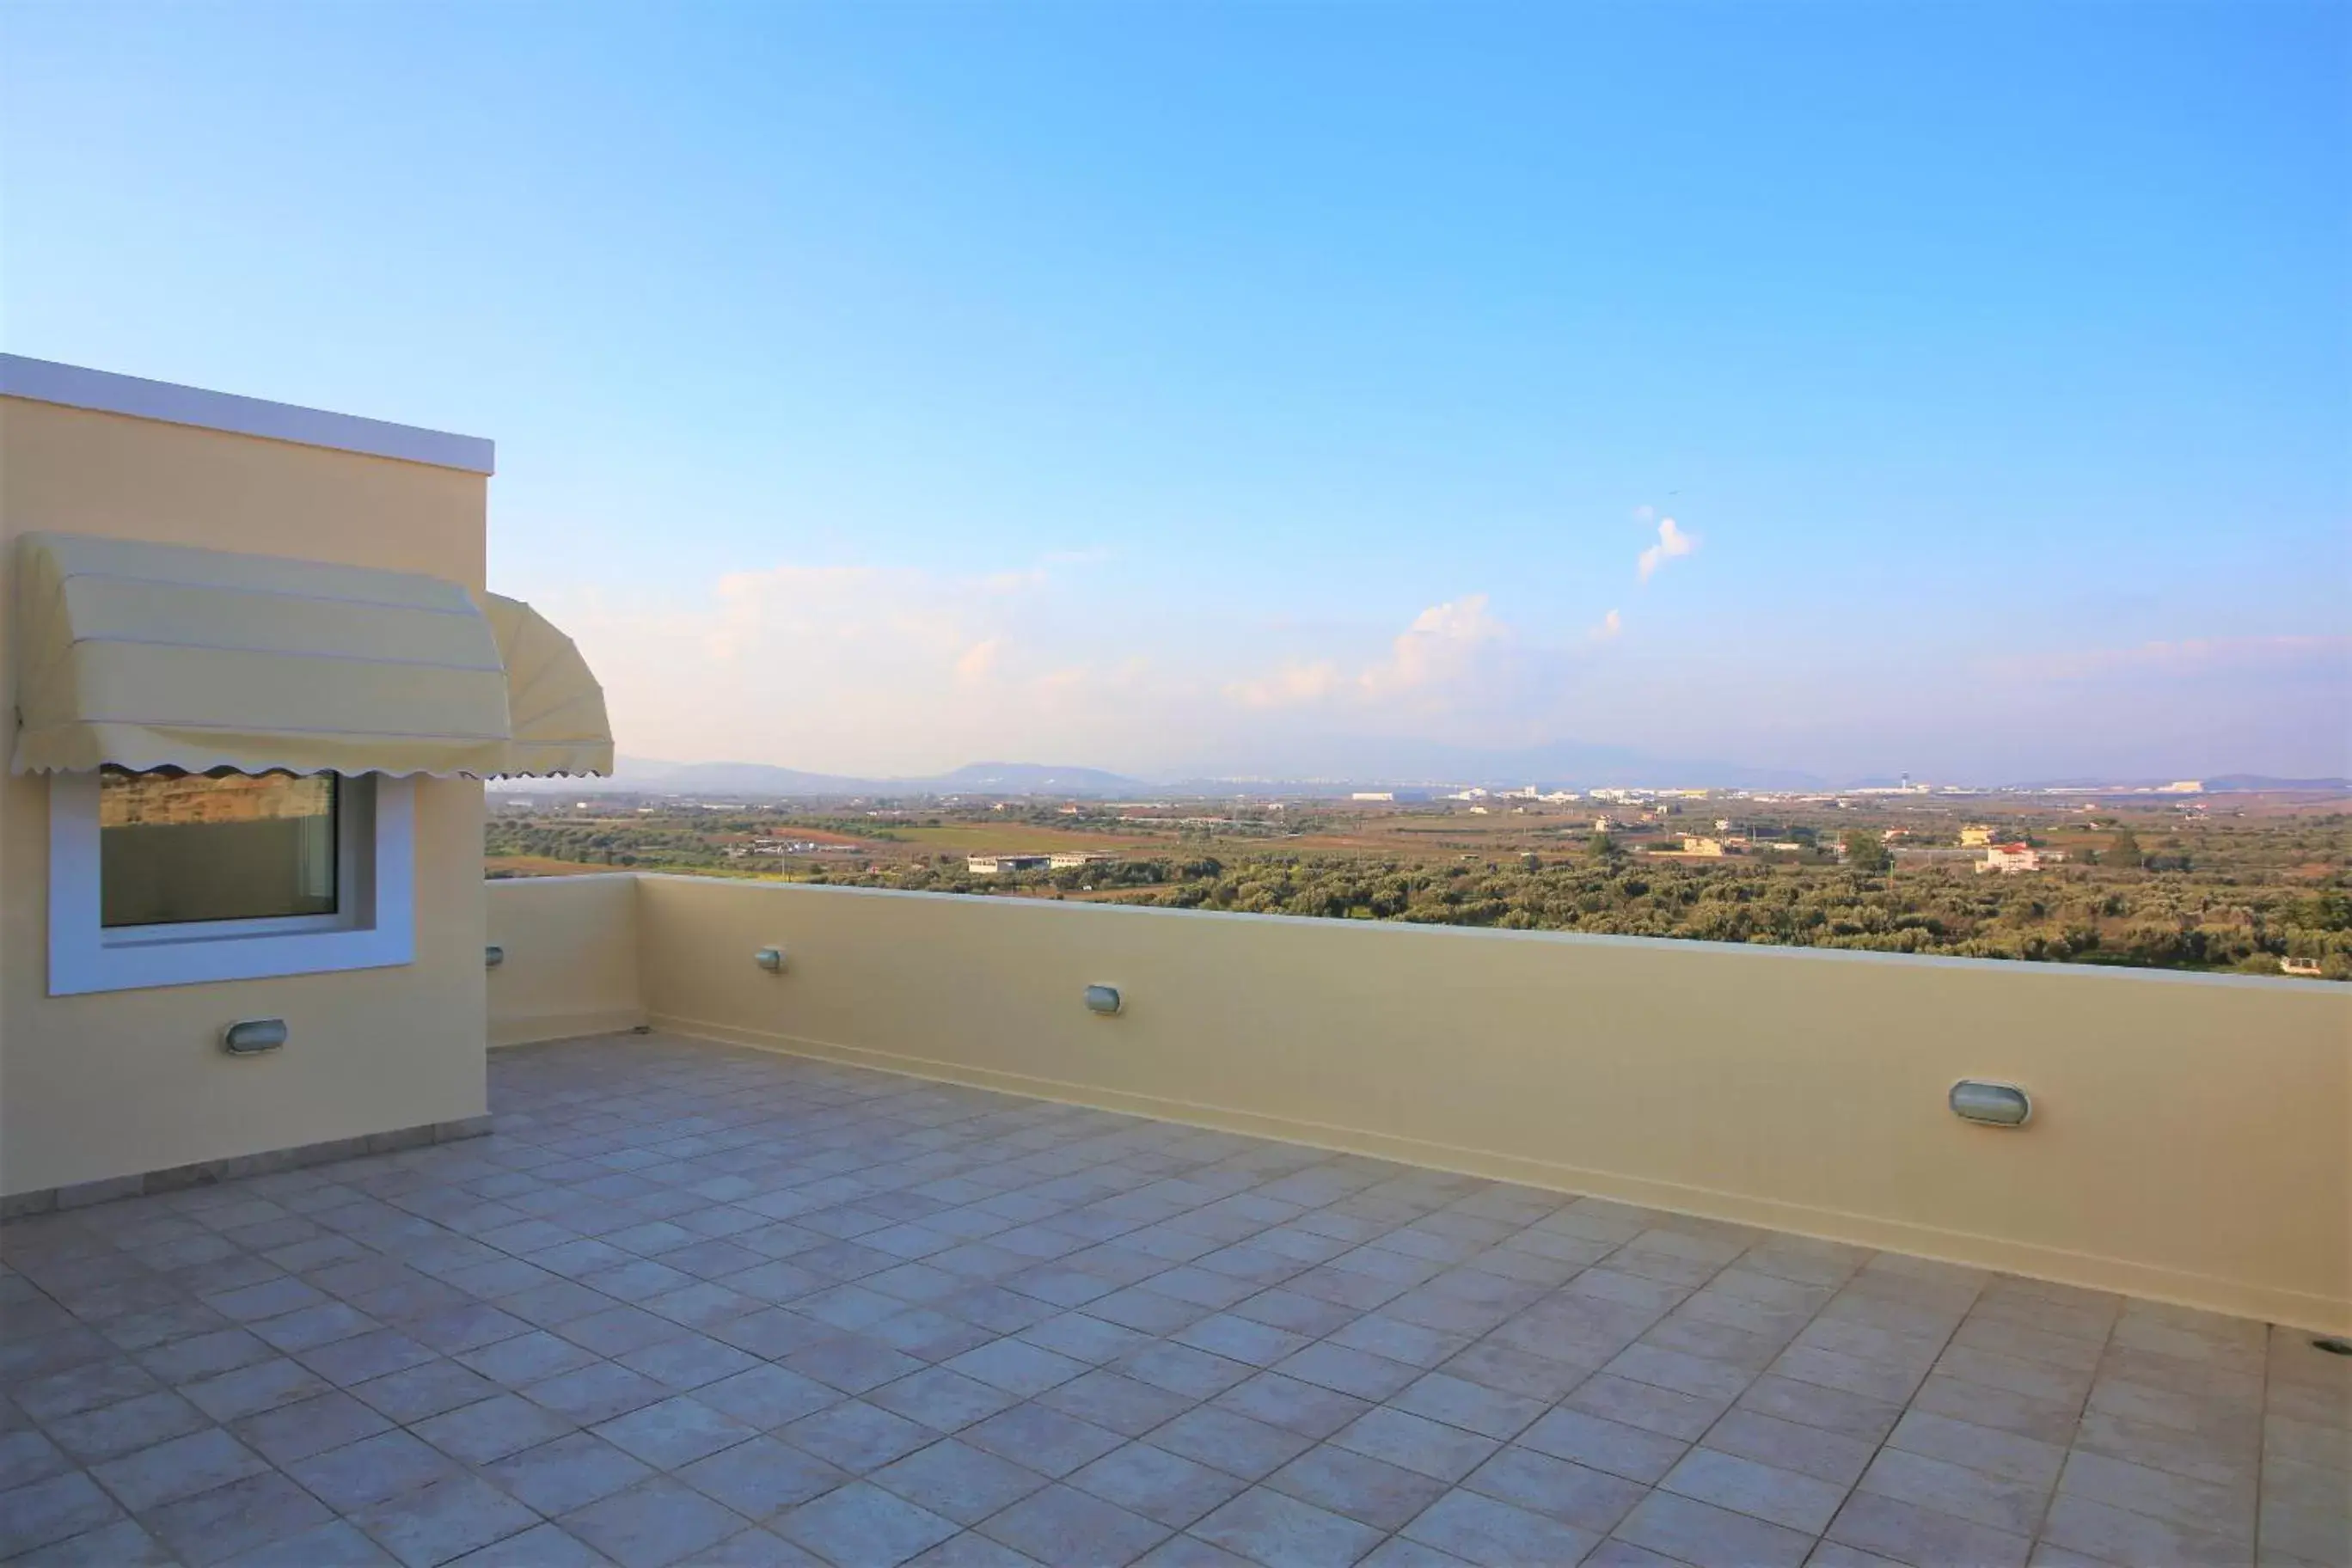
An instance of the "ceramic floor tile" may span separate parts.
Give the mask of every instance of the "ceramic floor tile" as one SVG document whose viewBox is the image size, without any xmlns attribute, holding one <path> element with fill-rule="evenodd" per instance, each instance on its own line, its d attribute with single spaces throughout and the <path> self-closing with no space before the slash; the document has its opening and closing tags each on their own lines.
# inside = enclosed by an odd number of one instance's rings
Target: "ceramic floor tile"
<svg viewBox="0 0 2352 1568">
<path fill-rule="evenodd" d="M 1496 1441 L 1385 1405 L 1367 1413 L 1330 1439 L 1335 1445 L 1451 1483 L 1461 1480 L 1498 1448 Z"/>
<path fill-rule="evenodd" d="M 1873 1445 L 1860 1439 L 1743 1409 L 1733 1409 L 1710 1428 L 1702 1444 L 1705 1447 L 1756 1460 L 1848 1489 L 1861 1477 L 1874 1455 Z"/>
<path fill-rule="evenodd" d="M 1469 1476 L 1463 1484 L 1468 1489 L 1546 1514 L 1599 1535 L 1607 1534 L 1647 1493 L 1647 1489 L 1638 1482 L 1514 1444 L 1502 1450 Z"/>
<path fill-rule="evenodd" d="M 1068 1484 L 1171 1529 L 1181 1529 L 1245 1489 L 1246 1481 L 1160 1447 L 1132 1443 L 1082 1468 L 1068 1478 Z"/>
<path fill-rule="evenodd" d="M 563 1515 L 557 1521 L 563 1530 L 625 1568 L 667 1568 L 742 1531 L 750 1521 L 674 1478 L 657 1477 Z"/>
<path fill-rule="evenodd" d="M 352 1521 L 408 1568 L 429 1568 L 535 1526 L 541 1521 L 533 1510 L 484 1480 L 467 1475 L 443 1480 L 360 1511 Z"/>
<path fill-rule="evenodd" d="M 417 1422 L 409 1429 L 437 1448 L 466 1464 L 481 1465 L 550 1440 L 573 1429 L 576 1423 L 513 1394 L 499 1395 Z"/>
<path fill-rule="evenodd" d="M 1545 1401 L 1502 1392 L 1438 1371 L 1418 1380 L 1388 1401 L 1390 1406 L 1499 1440 L 1509 1439 L 1546 1412 Z"/>
<path fill-rule="evenodd" d="M 553 1522 L 543 1522 L 452 1560 L 450 1568 L 608 1568 L 611 1561 Z M 341 1568 L 341 1557 L 312 1558 L 299 1568 L 313 1568 L 320 1561 L 332 1562 Z M 716 1564 L 721 1559 L 705 1556 L 703 1564 Z M 286 1568 L 298 1568 L 290 1560 Z"/>
<path fill-rule="evenodd" d="M 869 1483 L 853 1481 L 785 1514 L 774 1527 L 781 1535 L 812 1550 L 838 1568 L 892 1568 L 956 1535 L 957 1524 Z"/>
<path fill-rule="evenodd" d="M 1146 1442 L 1250 1480 L 1256 1480 L 1312 1446 L 1310 1440 L 1293 1431 L 1257 1421 L 1224 1408 L 1208 1405 L 1186 1413 L 1147 1435 Z"/>
<path fill-rule="evenodd" d="M 1753 1459 L 1703 1447 L 1692 1450 L 1659 1484 L 1661 1489 L 1813 1535 L 1826 1529 L 1849 1489 Z"/>
<path fill-rule="evenodd" d="M 335 1391 L 231 1423 L 230 1429 L 238 1438 L 279 1467 L 390 1429 L 392 1423 L 381 1414 L 345 1394 Z"/>
<path fill-rule="evenodd" d="M 2298 1334 L 2179 1308 L 1225 1134 L 664 1037 L 626 1035 L 493 1056 L 498 1133 L 0 1226 L 0 1557 L 54 1563 L 383 1564 L 1000 1568 L 1133 1559 L 1162 1568 L 1584 1561 L 1592 1568 L 1723 1563 L 2083 1564 L 2249 1561 L 2256 1536 L 2283 1568 L 2336 1561 L 2351 1534 L 2352 1370 Z"/>
<path fill-rule="evenodd" d="M 1086 1563 L 1109 1568 L 1133 1562 L 1170 1534 L 1168 1527 L 1096 1495 L 1067 1485 L 1053 1485 L 1031 1494 L 978 1526 L 980 1533 L 1045 1564 Z"/>
<path fill-rule="evenodd" d="M 1554 1457 L 1571 1460 L 1598 1470 L 1652 1485 L 1664 1476 L 1689 1447 L 1685 1442 L 1562 1407 L 1540 1418 L 1516 1440 L 1523 1446 Z"/>
<path fill-rule="evenodd" d="M 1327 1444 L 1301 1456 L 1265 1479 L 1265 1487 L 1382 1531 L 1396 1531 L 1446 1491 L 1446 1483 L 1413 1470 Z"/>
<path fill-rule="evenodd" d="M 1601 1540 L 1599 1536 L 1543 1515 L 1479 1493 L 1458 1489 L 1446 1495 L 1404 1527 L 1404 1538 L 1434 1548 L 1462 1561 L 1498 1568 L 1513 1568 L 1530 1563 L 1570 1563 L 1578 1562 Z"/>
<path fill-rule="evenodd" d="M 1382 1532 L 1373 1527 L 1261 1486 L 1251 1489 L 1195 1524 L 1189 1533 L 1265 1568 L 1348 1568 L 1381 1542 Z"/>
<path fill-rule="evenodd" d="M 1826 1532 L 1829 1540 L 1904 1563 L 1922 1566 L 1965 1563 L 1989 1568 L 2021 1568 L 2028 1560 L 2030 1542 L 2025 1538 L 1877 1492 L 1857 1490 L 1851 1494 Z M 2116 1561 L 2134 1563 L 2139 1559 L 2124 1557 Z"/>
<path fill-rule="evenodd" d="M 817 1497 L 849 1479 L 845 1472 L 772 1437 L 753 1437 L 680 1467 L 675 1475 L 698 1490 L 748 1519 L 764 1520 L 781 1510 Z"/>
<path fill-rule="evenodd" d="M 1912 1503 L 2013 1534 L 2031 1537 L 2038 1528 L 2050 1489 L 2047 1483 L 2021 1481 L 1891 1447 L 1882 1450 L 1858 1485 L 1860 1490 Z"/>
<path fill-rule="evenodd" d="M 939 1434 L 930 1427 L 860 1401 L 849 1401 L 780 1426 L 774 1434 L 806 1452 L 853 1474 L 865 1474 L 938 1440 Z"/>
<path fill-rule="evenodd" d="M 687 1395 L 677 1395 L 595 1426 L 594 1434 L 612 1445 L 660 1469 L 675 1469 L 758 1436 L 756 1429 Z"/>
<path fill-rule="evenodd" d="M 869 1479 L 877 1485 L 944 1517 L 966 1525 L 974 1524 L 1046 1484 L 1046 1478 L 1008 1459 L 950 1438 L 933 1444 L 873 1472 Z"/>
<path fill-rule="evenodd" d="M 1120 1446 L 1123 1440 L 1118 1434 L 1036 1403 L 1020 1405 L 972 1426 L 959 1435 L 963 1441 L 1055 1478 L 1065 1476 Z"/>
<path fill-rule="evenodd" d="M 210 1416 L 173 1392 L 158 1391 L 114 1405 L 50 1419 L 47 1432 L 58 1448 L 87 1465 L 114 1458 L 173 1437 L 200 1431 L 212 1424 Z"/>
<path fill-rule="evenodd" d="M 758 1366 L 700 1386 L 694 1391 L 700 1401 L 751 1426 L 768 1431 L 845 1402 L 845 1396 L 836 1390 L 772 1364 Z"/>
<path fill-rule="evenodd" d="M 146 1526 L 185 1562 L 208 1565 L 259 1551 L 334 1521 L 332 1513 L 321 1501 L 282 1474 L 270 1470 L 154 1509 L 143 1516 Z"/>
<path fill-rule="evenodd" d="M 937 1365 L 868 1392 L 866 1401 L 942 1432 L 952 1432 L 1020 1403 L 1014 1394 Z"/>
<path fill-rule="evenodd" d="M 137 1513 L 268 1470 L 268 1463 L 225 1430 L 215 1428 L 178 1437 L 93 1468 L 91 1474 L 122 1506 Z"/>
<path fill-rule="evenodd" d="M 481 1473 L 531 1508 L 551 1516 L 566 1512 L 613 1494 L 650 1477 L 651 1468 L 591 1433 L 576 1432 L 489 1463 Z"/>
<path fill-rule="evenodd" d="M 1662 1490 L 1644 1500 L 1618 1525 L 1615 1535 L 1636 1545 L 1647 1547 L 1696 1568 L 1796 1568 L 1809 1556 L 1813 1540 L 1809 1534 Z"/>
<path fill-rule="evenodd" d="M 83 1471 L 70 1471 L 0 1493 L 0 1555 L 14 1556 L 100 1528 L 121 1518 L 123 1509 Z"/>
<path fill-rule="evenodd" d="M 364 1507 L 460 1473 L 458 1463 L 405 1430 L 384 1433 L 289 1464 L 287 1470 L 309 1490 L 346 1515 Z"/>
</svg>

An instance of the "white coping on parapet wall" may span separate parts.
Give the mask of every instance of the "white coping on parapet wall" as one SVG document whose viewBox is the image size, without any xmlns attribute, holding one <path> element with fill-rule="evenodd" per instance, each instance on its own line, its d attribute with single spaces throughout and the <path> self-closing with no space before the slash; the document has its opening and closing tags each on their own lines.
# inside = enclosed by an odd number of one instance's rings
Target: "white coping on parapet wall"
<svg viewBox="0 0 2352 1568">
<path fill-rule="evenodd" d="M 491 440 L 16 355 L 0 353 L 0 395 L 489 475 L 495 472 L 495 443 Z"/>
</svg>

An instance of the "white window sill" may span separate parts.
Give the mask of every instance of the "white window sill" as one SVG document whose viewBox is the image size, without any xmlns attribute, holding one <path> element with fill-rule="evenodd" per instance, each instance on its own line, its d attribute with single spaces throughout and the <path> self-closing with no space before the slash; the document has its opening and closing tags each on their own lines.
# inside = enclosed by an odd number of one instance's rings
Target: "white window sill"
<svg viewBox="0 0 2352 1568">
<path fill-rule="evenodd" d="M 366 868 L 349 909 L 334 916 L 106 929 L 100 916 L 99 778 L 96 773 L 57 773 L 50 779 L 49 940 L 48 994 L 66 995 L 395 966 L 414 962 L 414 781 L 373 775 L 372 822 L 363 825 Z"/>
</svg>

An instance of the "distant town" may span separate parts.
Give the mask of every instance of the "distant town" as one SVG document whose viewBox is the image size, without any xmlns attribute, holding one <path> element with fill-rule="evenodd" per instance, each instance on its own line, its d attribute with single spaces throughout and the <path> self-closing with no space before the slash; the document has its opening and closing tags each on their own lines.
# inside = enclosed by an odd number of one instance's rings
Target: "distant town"
<svg viewBox="0 0 2352 1568">
<path fill-rule="evenodd" d="M 1383 920 L 2239 973 L 2334 981 L 2352 979 L 2352 793 L 2343 781 L 2196 780 L 1981 790 L 1907 781 L 1835 792 L 1528 784 L 1349 789 L 1328 795 L 1150 794 L 1126 799 L 1011 791 L 777 795 L 693 792 L 492 790 L 485 861 L 490 877 L 564 875 L 625 868 L 975 895 L 1074 900 L 1326 918 Z"/>
</svg>

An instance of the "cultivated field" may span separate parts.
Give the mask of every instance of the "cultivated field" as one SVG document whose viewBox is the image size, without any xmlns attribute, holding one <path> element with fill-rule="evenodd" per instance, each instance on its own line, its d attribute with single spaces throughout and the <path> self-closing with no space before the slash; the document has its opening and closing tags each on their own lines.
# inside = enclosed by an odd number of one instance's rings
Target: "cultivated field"
<svg viewBox="0 0 2352 1568">
<path fill-rule="evenodd" d="M 710 805 L 673 800 L 500 806 L 487 829 L 488 875 L 535 876 L 626 868 L 1003 896 L 1129 902 L 1332 918 L 1387 920 L 2050 961 L 2352 977 L 2352 802 L 2331 796 L 2248 795 L 2085 802 L 2046 796 L 1655 800 L 1639 803 L 1180 803 L 1142 810 L 1034 801 L 901 808 Z M 967 856 L 1058 852 L 1099 856 L 1085 866 L 999 876 L 971 872 Z M 2034 849 L 2041 868 L 2011 876 L 1979 872 L 1984 848 L 1960 840 L 1966 828 Z M 761 840 L 824 845 L 808 854 L 760 850 Z M 1721 857 L 1685 852 L 1685 834 L 1721 844 Z"/>
</svg>

